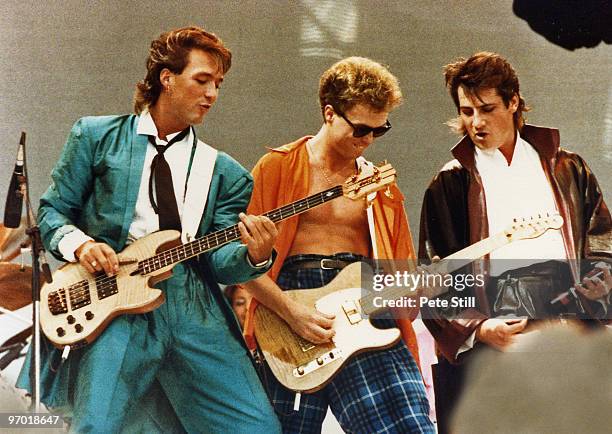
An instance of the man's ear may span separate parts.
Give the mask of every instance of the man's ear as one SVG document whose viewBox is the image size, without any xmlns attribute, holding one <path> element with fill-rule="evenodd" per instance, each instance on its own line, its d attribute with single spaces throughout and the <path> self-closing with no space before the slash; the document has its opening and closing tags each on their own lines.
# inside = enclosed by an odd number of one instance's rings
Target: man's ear
<svg viewBox="0 0 612 434">
<path fill-rule="evenodd" d="M 161 85 L 164 90 L 169 91 L 173 83 L 174 78 L 174 74 L 167 68 L 164 68 L 160 73 L 160 77 L 159 75 Z"/>
<path fill-rule="evenodd" d="M 333 118 L 333 117 L 336 113 L 331 105 L 327 104 L 323 109 L 323 115 L 325 123 L 331 122 Z"/>
<path fill-rule="evenodd" d="M 517 111 L 519 103 L 519 99 L 518 95 L 515 94 L 511 99 L 509 102 L 509 107 L 512 113 L 514 113 Z"/>
</svg>

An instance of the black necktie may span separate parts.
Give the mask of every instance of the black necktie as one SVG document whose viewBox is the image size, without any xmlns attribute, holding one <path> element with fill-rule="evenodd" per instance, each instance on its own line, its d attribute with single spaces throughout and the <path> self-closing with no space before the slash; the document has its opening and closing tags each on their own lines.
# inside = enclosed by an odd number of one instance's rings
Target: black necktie
<svg viewBox="0 0 612 434">
<path fill-rule="evenodd" d="M 159 219 L 159 226 L 160 230 L 174 229 L 181 232 L 181 225 L 173 185 L 171 171 L 169 166 L 164 156 L 164 152 L 172 145 L 184 139 L 191 127 L 189 127 L 179 133 L 164 146 L 156 144 L 156 140 L 154 136 L 149 136 L 149 141 L 156 149 L 158 153 L 154 158 L 151 165 L 151 173 L 149 181 L 149 196 L 152 207 L 158 215 Z M 154 200 L 153 193 L 153 179 L 155 179 L 155 196 L 157 201 Z"/>
</svg>

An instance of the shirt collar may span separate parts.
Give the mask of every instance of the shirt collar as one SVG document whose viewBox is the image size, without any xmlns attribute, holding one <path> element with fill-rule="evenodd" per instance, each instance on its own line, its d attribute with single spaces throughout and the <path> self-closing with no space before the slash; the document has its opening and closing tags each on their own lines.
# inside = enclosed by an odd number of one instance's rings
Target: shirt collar
<svg viewBox="0 0 612 434">
<path fill-rule="evenodd" d="M 495 160 L 503 161 L 507 165 L 507 161 L 499 149 L 482 149 L 474 145 L 475 158 L 477 162 L 487 161 L 497 161 Z M 517 131 L 516 136 L 514 150 L 510 165 L 516 164 L 522 160 L 525 153 L 526 153 L 528 144 L 520 135 L 519 131 Z"/>
<path fill-rule="evenodd" d="M 153 119 L 149 111 L 145 109 L 141 113 L 138 121 L 137 130 L 137 134 L 142 135 L 152 136 L 156 138 L 156 140 L 163 142 L 158 137 L 158 131 Z M 167 135 L 166 142 L 170 141 L 174 137 L 180 133 L 178 130 L 177 132 Z M 191 137 L 191 131 L 187 134 L 186 138 Z"/>
</svg>

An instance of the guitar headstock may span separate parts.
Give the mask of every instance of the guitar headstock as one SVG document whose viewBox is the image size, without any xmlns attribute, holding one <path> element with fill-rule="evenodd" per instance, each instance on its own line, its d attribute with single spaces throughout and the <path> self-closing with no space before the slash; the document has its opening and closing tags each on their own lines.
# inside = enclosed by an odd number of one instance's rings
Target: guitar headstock
<svg viewBox="0 0 612 434">
<path fill-rule="evenodd" d="M 522 239 L 529 239 L 536 238 L 542 235 L 549 229 L 559 229 L 563 226 L 564 220 L 558 213 L 548 213 L 544 214 L 540 214 L 524 218 L 515 218 L 512 224 L 506 228 L 505 232 L 506 236 L 514 241 Z"/>
<path fill-rule="evenodd" d="M 342 185 L 343 195 L 353 200 L 361 198 L 370 193 L 378 191 L 387 188 L 395 182 L 396 178 L 396 170 L 388 163 L 385 161 L 373 167 L 373 173 L 365 173 L 361 172 L 348 178 Z"/>
</svg>

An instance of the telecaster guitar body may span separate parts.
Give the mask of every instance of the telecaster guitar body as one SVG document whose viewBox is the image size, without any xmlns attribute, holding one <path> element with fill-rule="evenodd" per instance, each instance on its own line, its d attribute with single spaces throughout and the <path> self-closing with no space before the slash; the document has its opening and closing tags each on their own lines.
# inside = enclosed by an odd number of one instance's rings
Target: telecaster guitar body
<svg viewBox="0 0 612 434">
<path fill-rule="evenodd" d="M 316 307 L 319 311 L 335 315 L 333 326 L 336 333 L 331 343 L 314 345 L 295 334 L 285 321 L 260 303 L 255 312 L 255 335 L 267 362 L 276 378 L 288 389 L 304 392 L 315 392 L 326 385 L 348 360 L 351 356 L 367 350 L 388 348 L 400 340 L 400 333 L 397 328 L 379 329 L 373 326 L 368 319 L 364 319 L 356 301 L 362 296 L 361 281 L 361 262 L 356 262 L 345 267 L 328 285 L 313 289 L 287 291 L 286 294 L 297 302 L 306 306 Z"/>
<path fill-rule="evenodd" d="M 272 372 L 282 385 L 294 391 L 309 393 L 322 389 L 352 356 L 360 352 L 391 347 L 401 338 L 398 328 L 384 329 L 375 328 L 369 321 L 369 316 L 385 309 L 374 306 L 372 299 L 377 295 L 397 300 L 405 296 L 414 296 L 413 288 L 403 287 L 391 287 L 375 294 L 362 292 L 362 262 L 347 265 L 328 285 L 319 288 L 287 291 L 287 295 L 304 306 L 316 307 L 319 311 L 336 315 L 332 326 L 336 333 L 330 343 L 314 345 L 295 334 L 286 322 L 262 304 L 258 304 L 254 318 L 254 332 L 259 346 Z M 457 252 L 432 265 L 430 272 L 445 274 L 450 273 L 513 241 L 538 237 L 549 229 L 560 229 L 564 220 L 557 214 L 515 219 L 505 231 L 480 241 Z M 433 288 L 422 292 L 431 299 L 447 292 L 447 288 Z"/>
</svg>

